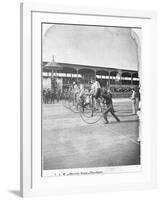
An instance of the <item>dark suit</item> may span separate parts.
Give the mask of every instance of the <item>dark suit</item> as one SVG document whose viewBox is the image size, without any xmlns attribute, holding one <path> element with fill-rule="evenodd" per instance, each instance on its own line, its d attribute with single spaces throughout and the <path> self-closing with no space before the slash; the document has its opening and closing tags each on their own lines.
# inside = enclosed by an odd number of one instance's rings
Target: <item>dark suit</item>
<svg viewBox="0 0 161 200">
<path fill-rule="evenodd" d="M 107 107 L 104 113 L 103 114 L 104 120 L 105 118 L 106 123 L 108 123 L 107 114 L 110 112 L 114 118 L 118 121 L 120 121 L 118 117 L 115 115 L 113 107 L 112 98 L 112 94 L 106 90 L 105 90 L 102 95 L 103 99 L 104 98 L 106 106 Z"/>
</svg>

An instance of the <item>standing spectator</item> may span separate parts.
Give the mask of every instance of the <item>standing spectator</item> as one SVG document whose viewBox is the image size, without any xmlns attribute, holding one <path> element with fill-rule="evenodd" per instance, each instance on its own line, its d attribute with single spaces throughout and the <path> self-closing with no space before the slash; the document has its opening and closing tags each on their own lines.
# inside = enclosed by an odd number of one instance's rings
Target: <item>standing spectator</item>
<svg viewBox="0 0 161 200">
<path fill-rule="evenodd" d="M 53 90 L 51 90 L 51 103 L 54 103 L 55 97 L 55 91 Z"/>
<path fill-rule="evenodd" d="M 131 97 L 132 105 L 132 114 L 136 114 L 135 106 L 136 100 L 135 98 L 136 94 L 135 88 L 133 88 Z"/>
<path fill-rule="evenodd" d="M 43 89 L 43 103 L 46 103 L 46 91 L 47 90 Z"/>
<path fill-rule="evenodd" d="M 132 102 L 132 114 L 136 114 L 139 108 L 140 96 L 140 94 L 139 87 L 137 87 L 133 89 L 131 98 Z"/>
<path fill-rule="evenodd" d="M 136 114 L 139 108 L 140 96 L 140 91 L 139 87 L 136 87 L 135 92 L 135 112 Z"/>
</svg>

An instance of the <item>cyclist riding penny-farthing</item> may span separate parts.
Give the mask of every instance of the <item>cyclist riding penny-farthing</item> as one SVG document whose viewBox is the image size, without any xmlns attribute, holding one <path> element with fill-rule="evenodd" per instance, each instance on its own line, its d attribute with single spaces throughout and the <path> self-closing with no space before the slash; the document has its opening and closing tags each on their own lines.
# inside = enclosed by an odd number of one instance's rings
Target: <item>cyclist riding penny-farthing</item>
<svg viewBox="0 0 161 200">
<path fill-rule="evenodd" d="M 87 123 L 92 124 L 97 122 L 102 116 L 102 105 L 101 90 L 100 83 L 96 80 L 92 80 L 92 85 L 91 83 L 90 89 L 87 94 L 87 91 L 84 96 L 84 103 L 82 104 L 82 108 L 80 114 L 82 119 Z"/>
<path fill-rule="evenodd" d="M 94 79 L 90 82 L 92 82 L 91 89 L 90 93 L 92 96 L 93 103 L 96 105 L 94 105 L 97 109 L 100 104 L 101 92 L 101 87 L 99 81 L 96 79 L 95 81 Z"/>
</svg>

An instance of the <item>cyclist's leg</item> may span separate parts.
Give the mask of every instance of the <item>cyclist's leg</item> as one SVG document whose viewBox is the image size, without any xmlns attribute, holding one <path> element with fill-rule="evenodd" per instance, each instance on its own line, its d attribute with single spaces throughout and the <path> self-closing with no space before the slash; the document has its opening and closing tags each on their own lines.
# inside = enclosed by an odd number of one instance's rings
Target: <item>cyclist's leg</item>
<svg viewBox="0 0 161 200">
<path fill-rule="evenodd" d="M 96 94 L 95 94 L 96 108 L 98 109 L 101 105 L 100 106 L 101 102 L 101 90 L 102 89 L 98 88 Z"/>
</svg>

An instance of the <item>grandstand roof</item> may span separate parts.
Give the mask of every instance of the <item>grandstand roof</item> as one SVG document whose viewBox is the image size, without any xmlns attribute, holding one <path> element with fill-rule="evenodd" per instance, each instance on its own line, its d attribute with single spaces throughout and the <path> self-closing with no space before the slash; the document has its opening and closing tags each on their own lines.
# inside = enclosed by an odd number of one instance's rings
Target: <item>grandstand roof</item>
<svg viewBox="0 0 161 200">
<path fill-rule="evenodd" d="M 78 69 L 89 69 L 99 71 L 116 71 L 121 69 L 119 69 L 108 67 L 102 67 L 98 66 L 82 65 L 77 64 L 63 63 L 58 63 L 54 61 L 54 56 L 52 61 L 47 63 L 48 62 L 44 62 L 43 65 L 43 69 L 45 70 L 49 70 L 53 69 L 58 70 L 64 70 L 68 68 L 76 69 L 80 70 Z M 125 72 L 137 72 L 137 70 L 125 70 L 123 69 L 120 71 Z"/>
</svg>

